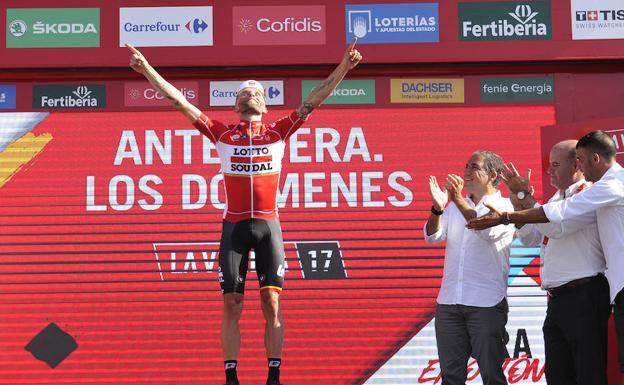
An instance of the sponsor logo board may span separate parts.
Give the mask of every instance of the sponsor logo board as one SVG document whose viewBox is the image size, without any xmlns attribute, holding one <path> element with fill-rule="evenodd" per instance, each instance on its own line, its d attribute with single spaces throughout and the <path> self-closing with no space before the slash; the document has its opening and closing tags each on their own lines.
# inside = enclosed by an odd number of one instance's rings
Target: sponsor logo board
<svg viewBox="0 0 624 385">
<path fill-rule="evenodd" d="M 607 39 L 620 39 L 624 38 L 624 3 L 620 0 L 572 0 L 571 5 L 572 36 L 574 40 Z"/>
<path fill-rule="evenodd" d="M 350 42 L 353 37 L 357 37 L 360 44 L 435 42 L 439 42 L 439 19 L 437 3 L 415 3 L 413 4 L 349 4 L 345 5 L 346 27 L 346 41 Z"/>
<path fill-rule="evenodd" d="M 519 40 L 550 40 L 552 36 L 551 0 L 541 1 L 483 2 L 467 2 L 459 3 L 459 39 L 465 41 Z"/>
<path fill-rule="evenodd" d="M 323 104 L 375 104 L 375 80 L 343 80 L 336 88 L 329 97 Z M 302 100 L 306 99 L 310 92 L 321 81 L 317 80 L 302 80 Z"/>
<path fill-rule="evenodd" d="M 511 102 L 534 101 L 550 101 L 554 100 L 554 78 L 551 76 L 543 77 L 498 77 L 482 78 L 480 82 L 480 99 L 484 102 Z"/>
<path fill-rule="evenodd" d="M 16 85 L 0 85 L 0 109 L 12 109 L 16 108 Z"/>
<path fill-rule="evenodd" d="M 234 106 L 238 89 L 242 81 L 210 81 L 210 106 Z M 265 99 L 266 105 L 284 105 L 284 85 L 282 80 L 261 80 L 260 82 L 263 86 L 265 90 Z"/>
<path fill-rule="evenodd" d="M 100 47 L 100 8 L 8 8 L 6 16 L 6 48 L 83 47 Z"/>
<path fill-rule="evenodd" d="M 323 45 L 326 41 L 326 25 L 325 6 L 315 5 L 313 6 L 247 6 L 233 7 L 233 45 Z"/>
<path fill-rule="evenodd" d="M 170 101 L 154 88 L 150 83 L 143 81 L 124 82 L 124 105 L 127 107 L 140 107 L 163 106 L 170 106 Z M 173 81 L 172 83 L 184 96 L 190 102 L 197 105 L 199 96 L 199 86 L 197 81 Z"/>
<path fill-rule="evenodd" d="M 391 79 L 391 103 L 464 103 L 464 79 Z"/>
<path fill-rule="evenodd" d="M 106 86 L 102 84 L 81 84 L 77 85 L 64 84 L 60 85 L 37 85 L 33 86 L 32 99 L 32 108 L 57 109 L 83 109 L 104 108 L 106 105 Z"/>
<path fill-rule="evenodd" d="M 119 46 L 123 47 L 127 42 L 136 46 L 143 47 L 188 46 L 213 46 L 213 6 L 190 6 L 188 7 L 134 7 L 120 8 L 119 16 L 120 20 Z"/>
</svg>

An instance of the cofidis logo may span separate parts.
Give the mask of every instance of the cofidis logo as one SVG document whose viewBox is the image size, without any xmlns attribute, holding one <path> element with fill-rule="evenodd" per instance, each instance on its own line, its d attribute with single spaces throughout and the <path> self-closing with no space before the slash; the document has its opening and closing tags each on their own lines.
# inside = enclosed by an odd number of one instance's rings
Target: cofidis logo
<svg viewBox="0 0 624 385">
<path fill-rule="evenodd" d="M 100 8 L 36 8 L 28 9 L 24 8 L 16 9 L 8 8 L 7 13 L 7 20 L 6 43 L 7 48 L 35 48 L 58 47 L 100 47 Z"/>
<path fill-rule="evenodd" d="M 464 103 L 464 79 L 391 79 L 391 103 Z"/>
<path fill-rule="evenodd" d="M 325 6 L 245 6 L 233 8 L 233 45 L 325 45 L 326 26 L 325 13 Z"/>
<path fill-rule="evenodd" d="M 213 11 L 212 6 L 195 6 L 193 7 L 138 7 L 120 8 L 120 35 L 119 47 L 123 47 L 127 42 L 137 46 L 147 47 L 168 46 L 213 46 Z"/>
<path fill-rule="evenodd" d="M 377 43 L 407 43 L 430 42 L 439 42 L 439 20 L 437 3 L 416 3 L 412 4 L 358 4 L 346 5 L 345 11 L 346 17 L 346 41 L 350 42 L 353 37 L 358 37 L 358 44 Z"/>
<path fill-rule="evenodd" d="M 171 106 L 170 101 L 165 97 L 149 83 L 144 81 L 132 81 L 124 83 L 124 105 L 127 107 L 146 107 Z M 187 100 L 193 104 L 198 105 L 199 89 L 199 85 L 197 81 L 173 81 L 172 85 L 178 89 Z"/>
</svg>

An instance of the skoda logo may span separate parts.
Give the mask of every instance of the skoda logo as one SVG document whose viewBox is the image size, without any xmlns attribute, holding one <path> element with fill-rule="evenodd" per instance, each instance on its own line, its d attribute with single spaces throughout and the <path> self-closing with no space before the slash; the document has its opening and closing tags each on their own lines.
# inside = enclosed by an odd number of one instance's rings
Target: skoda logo
<svg viewBox="0 0 624 385">
<path fill-rule="evenodd" d="M 20 20 L 13 20 L 9 25 L 9 30 L 11 34 L 15 37 L 21 37 L 26 33 L 27 29 L 27 25 L 24 21 Z"/>
</svg>

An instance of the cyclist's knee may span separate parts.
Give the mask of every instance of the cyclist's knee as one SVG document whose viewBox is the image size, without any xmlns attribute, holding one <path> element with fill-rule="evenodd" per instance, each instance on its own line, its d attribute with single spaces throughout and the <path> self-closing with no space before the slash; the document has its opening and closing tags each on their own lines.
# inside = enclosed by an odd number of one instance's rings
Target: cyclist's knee
<svg viewBox="0 0 624 385">
<path fill-rule="evenodd" d="M 240 319 L 242 314 L 244 298 L 242 294 L 238 293 L 229 293 L 224 295 L 224 312 L 227 317 L 230 318 Z"/>
</svg>

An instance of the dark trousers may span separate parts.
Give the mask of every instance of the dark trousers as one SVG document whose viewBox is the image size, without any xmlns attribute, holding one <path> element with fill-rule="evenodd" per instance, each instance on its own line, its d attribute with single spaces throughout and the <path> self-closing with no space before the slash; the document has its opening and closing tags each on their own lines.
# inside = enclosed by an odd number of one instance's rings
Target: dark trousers
<svg viewBox="0 0 624 385">
<path fill-rule="evenodd" d="M 548 385 L 607 385 L 607 360 L 608 320 L 610 316 L 610 303 L 609 286 L 606 278 L 602 275 L 598 275 L 585 284 L 566 291 L 549 299 L 546 316 L 543 327 L 545 346 L 545 375 Z"/>
<path fill-rule="evenodd" d="M 494 307 L 480 307 L 460 305 L 437 305 L 435 319 L 435 330 L 442 377 L 442 385 L 465 385 L 467 377 L 467 364 L 471 355 L 475 358 L 479 367 L 484 385 L 506 385 L 507 381 L 502 367 L 506 354 L 504 339 L 508 308 L 506 299 L 504 299 Z"/>
<path fill-rule="evenodd" d="M 618 344 L 619 356 L 619 360 L 620 372 L 624 374 L 624 289 L 620 290 L 615 299 L 614 310 L 614 319 L 616 328 Z"/>
</svg>

